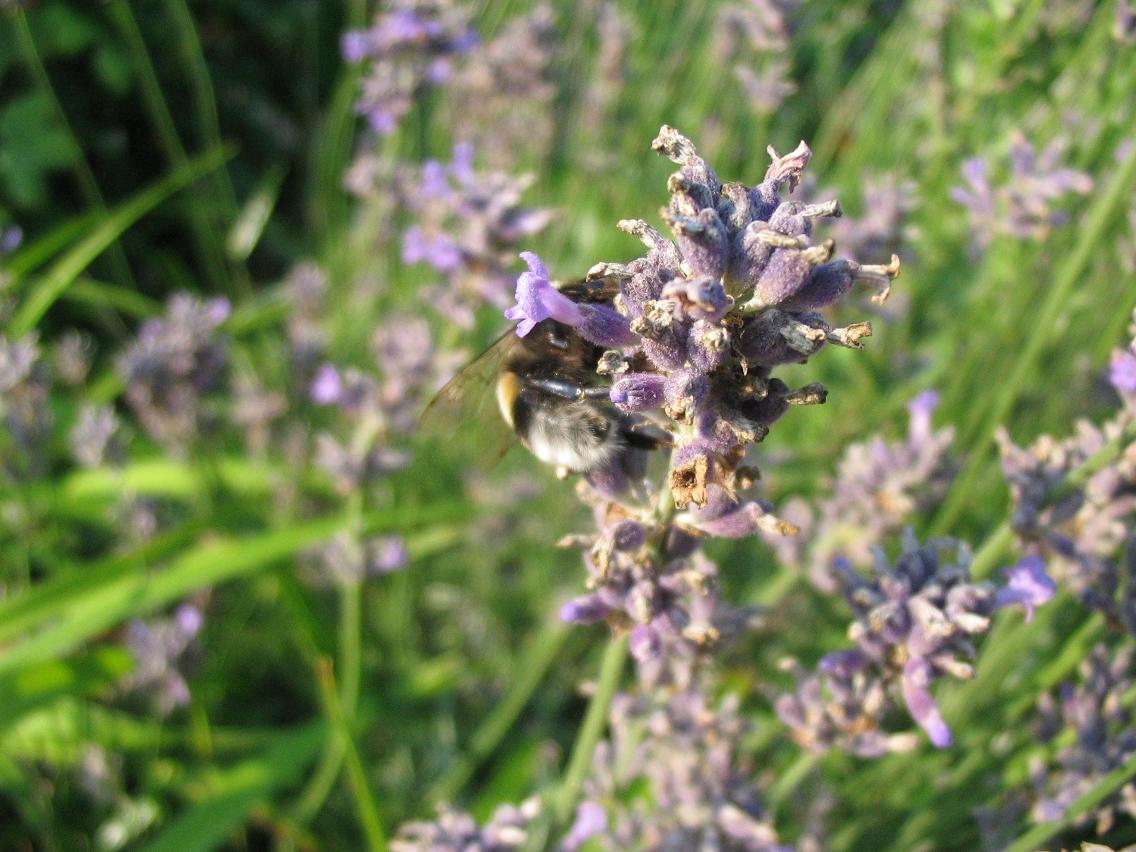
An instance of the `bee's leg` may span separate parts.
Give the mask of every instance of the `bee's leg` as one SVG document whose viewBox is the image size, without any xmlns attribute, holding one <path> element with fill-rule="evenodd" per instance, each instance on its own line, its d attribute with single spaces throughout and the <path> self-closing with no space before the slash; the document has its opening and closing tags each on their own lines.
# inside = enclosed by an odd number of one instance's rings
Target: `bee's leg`
<svg viewBox="0 0 1136 852">
<path fill-rule="evenodd" d="M 525 385 L 568 400 L 580 400 L 606 397 L 610 391 L 607 387 L 583 386 L 567 380 L 554 378 L 541 378 L 537 379 L 526 379 Z"/>
</svg>

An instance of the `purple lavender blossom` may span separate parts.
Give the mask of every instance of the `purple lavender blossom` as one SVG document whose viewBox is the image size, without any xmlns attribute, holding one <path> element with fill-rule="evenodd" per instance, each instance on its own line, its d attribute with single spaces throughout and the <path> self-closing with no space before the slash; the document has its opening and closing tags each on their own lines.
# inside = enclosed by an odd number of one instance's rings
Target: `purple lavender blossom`
<svg viewBox="0 0 1136 852">
<path fill-rule="evenodd" d="M 148 319 L 140 328 L 137 337 L 118 358 L 117 366 L 125 385 L 125 398 L 148 433 L 175 454 L 184 454 L 209 421 L 210 412 L 206 394 L 220 386 L 227 363 L 228 340 L 217 331 L 230 313 L 229 303 L 223 298 L 201 301 L 187 294 L 178 294 L 170 299 L 165 317 Z"/>
<path fill-rule="evenodd" d="M 396 535 L 360 537 L 347 532 L 340 532 L 309 554 L 320 580 L 328 580 L 337 584 L 354 584 L 371 577 L 383 576 L 404 568 L 409 562 L 409 555 L 403 537 Z"/>
<path fill-rule="evenodd" d="M 1079 666 L 1079 683 L 1064 683 L 1057 695 L 1045 694 L 1039 701 L 1036 734 L 1042 742 L 1055 743 L 1059 735 L 1068 732 L 1076 736 L 1070 744 L 1062 747 L 1047 760 L 1036 758 L 1031 762 L 1030 775 L 1037 798 L 1031 813 L 1035 821 L 1044 822 L 1061 819 L 1070 806 L 1093 788 L 1104 776 L 1128 762 L 1136 752 L 1136 733 L 1129 701 L 1125 698 L 1136 686 L 1132 646 L 1124 645 L 1112 648 L 1099 644 Z M 1079 827 L 1093 822 L 1097 834 L 1104 834 L 1113 827 L 1119 814 L 1136 819 L 1136 783 L 1130 781 L 1122 789 L 1076 821 Z"/>
<path fill-rule="evenodd" d="M 126 692 L 145 695 L 160 715 L 169 715 L 174 709 L 187 705 L 190 699 L 189 688 L 184 676 L 184 670 L 194 649 L 194 642 L 203 625 L 203 615 L 199 607 L 185 603 L 177 609 L 172 617 L 155 619 L 148 621 L 134 620 L 127 626 L 126 643 L 135 660 L 135 669 L 121 684 Z"/>
<path fill-rule="evenodd" d="M 1008 571 L 1009 584 L 1000 589 L 990 582 L 972 583 L 969 574 L 970 553 L 966 546 L 949 539 L 932 540 L 921 547 L 907 529 L 902 553 L 892 566 L 879 548 L 875 552 L 876 561 L 871 578 L 855 572 L 845 560 L 836 561 L 842 577 L 844 597 L 857 618 L 848 631 L 856 647 L 833 653 L 822 659 L 817 676 L 800 673 L 797 691 L 781 696 L 775 705 L 780 718 L 794 730 L 794 738 L 806 747 L 820 752 L 836 746 L 867 757 L 912 747 L 912 740 L 885 732 L 880 728 L 892 704 L 892 692 L 898 687 L 909 713 L 938 748 L 951 745 L 951 733 L 931 693 L 932 683 L 944 674 L 963 679 L 973 678 L 974 637 L 987 631 L 995 610 L 1021 604 L 1030 612 L 1052 595 L 1052 584 L 1037 563 L 1030 562 Z"/>
<path fill-rule="evenodd" d="M 557 129 L 554 112 L 554 103 L 557 92 L 553 70 L 561 40 L 557 35 L 553 11 L 542 3 L 526 15 L 511 19 L 492 40 L 478 44 L 470 50 L 449 85 L 450 105 L 454 118 L 451 122 L 459 140 L 482 152 L 491 168 L 502 170 L 512 168 L 517 163 L 544 159 L 550 151 Z"/>
<path fill-rule="evenodd" d="M 826 490 L 829 495 L 812 505 L 803 500 L 788 501 L 783 509 L 785 517 L 802 529 L 797 537 L 767 536 L 767 540 L 785 566 L 805 572 L 812 583 L 825 592 L 834 592 L 837 586 L 832 567 L 835 558 L 842 558 L 857 566 L 867 566 L 873 562 L 873 549 L 902 529 L 913 517 L 932 508 L 946 492 L 956 467 L 950 452 L 954 432 L 950 427 L 934 430 L 930 421 L 938 403 L 938 393 L 925 390 L 907 405 L 910 417 L 907 436 L 900 442 L 886 442 L 878 437 L 867 443 L 850 445 L 838 464 L 836 477 Z"/>
<path fill-rule="evenodd" d="M 734 76 L 738 79 L 747 98 L 758 115 L 770 115 L 797 86 L 789 77 L 789 64 L 786 57 L 791 39 L 788 19 L 798 3 L 791 0 L 745 0 L 721 7 L 716 18 L 714 40 L 719 60 L 725 65 L 731 65 Z"/>
<path fill-rule="evenodd" d="M 286 331 L 292 370 L 301 388 L 310 381 L 317 366 L 325 356 L 327 344 L 323 323 L 328 285 L 326 275 L 320 267 L 313 263 L 307 262 L 298 264 L 292 268 L 282 286 L 284 297 L 291 309 L 287 322 Z"/>
<path fill-rule="evenodd" d="M 479 826 L 472 816 L 445 805 L 439 807 L 438 819 L 431 822 L 412 822 L 402 825 L 390 845 L 391 852 L 507 852 L 519 849 L 528 841 L 529 825 L 540 815 L 540 801 L 534 797 L 517 806 L 500 805 L 485 826 Z"/>
<path fill-rule="evenodd" d="M 516 322 L 516 336 L 525 337 L 538 323 L 550 318 L 573 327 L 586 339 L 598 345 L 613 347 L 630 344 L 634 340 L 625 317 L 609 305 L 576 304 L 552 286 L 547 270 L 539 257 L 532 252 L 522 252 L 521 257 L 530 268 L 518 278 L 515 296 L 517 305 L 505 311 L 505 317 Z"/>
<path fill-rule="evenodd" d="M 1073 436 L 1059 440 L 1045 434 L 1028 447 L 1017 447 L 1004 431 L 998 434 L 1004 475 L 1008 481 L 1013 502 L 1011 525 L 1027 552 L 1044 558 L 1054 578 L 1074 591 L 1086 606 L 1102 611 L 1136 634 L 1136 595 L 1132 590 L 1136 567 L 1136 548 L 1131 544 L 1136 533 L 1136 444 L 1126 438 L 1115 457 L 1100 467 L 1082 483 L 1072 484 L 1070 474 L 1106 447 L 1130 432 L 1136 413 L 1132 395 L 1126 392 L 1124 364 L 1118 372 L 1115 365 L 1128 354 L 1121 353 L 1113 359 L 1114 385 L 1122 397 L 1122 405 L 1114 417 L 1099 427 L 1083 420 L 1078 422 Z"/>
<path fill-rule="evenodd" d="M 356 104 L 356 112 L 366 117 L 373 130 L 384 135 L 394 132 L 403 117 L 424 93 L 447 80 L 453 57 L 468 51 L 477 41 L 476 35 L 468 26 L 468 12 L 447 0 L 394 0 L 376 17 L 370 29 L 348 32 L 343 36 L 342 52 L 347 63 L 364 65 L 360 94 Z"/>
<path fill-rule="evenodd" d="M 1002 181 L 991 177 L 989 161 L 980 158 L 967 159 L 961 171 L 967 187 L 956 187 L 951 190 L 951 198 L 967 208 L 973 243 L 978 252 L 984 251 L 993 237 L 1003 235 L 1022 240 L 1044 238 L 1054 226 L 1064 223 L 1068 218 L 1064 212 L 1053 208 L 1055 204 L 1071 194 L 1087 194 L 1092 189 L 1092 179 L 1085 173 L 1060 165 L 1064 156 L 1064 144 L 1057 139 L 1039 154 L 1020 132 L 1012 137 L 1008 154 L 1009 172 Z"/>
<path fill-rule="evenodd" d="M 553 217 L 550 210 L 521 207 L 521 195 L 530 184 L 531 178 L 514 178 L 502 172 L 479 172 L 473 168 L 473 149 L 467 145 L 457 145 L 450 164 L 429 161 L 417 172 L 405 171 L 397 183 L 402 205 L 416 221 L 404 234 L 402 248 L 404 263 L 427 263 L 445 278 L 445 286 L 431 289 L 427 299 L 439 312 L 465 328 L 472 325 L 476 308 L 484 304 L 505 306 L 514 279 L 510 271 L 520 242 L 543 229 Z"/>
<path fill-rule="evenodd" d="M 758 798 L 753 769 L 742 757 L 739 746 L 748 726 L 739 712 L 737 696 L 729 696 L 715 706 L 707 696 L 707 684 L 700 683 L 674 693 L 653 696 L 643 692 L 618 695 L 612 705 L 608 741 L 602 742 L 595 753 L 593 773 L 586 786 L 587 804 L 601 813 L 604 808 L 612 814 L 606 825 L 594 835 L 602 849 L 658 849 L 665 850 L 718 849 L 769 852 L 783 850 Z M 635 785 L 645 786 L 648 796 L 628 794 Z"/>
</svg>

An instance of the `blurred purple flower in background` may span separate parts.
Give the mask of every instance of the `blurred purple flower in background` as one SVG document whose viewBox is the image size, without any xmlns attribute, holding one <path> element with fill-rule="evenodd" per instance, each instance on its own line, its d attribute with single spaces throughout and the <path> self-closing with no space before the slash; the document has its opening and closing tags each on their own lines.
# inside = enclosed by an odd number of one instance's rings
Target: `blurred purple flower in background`
<svg viewBox="0 0 1136 852">
<path fill-rule="evenodd" d="M 48 403 L 51 386 L 51 377 L 48 364 L 41 354 L 37 334 L 33 332 L 14 340 L 0 334 L 0 417 L 7 432 L 7 440 L 0 444 L 0 463 L 7 474 L 17 479 L 32 476 L 46 468 L 46 451 L 53 423 L 51 408 Z"/>
<path fill-rule="evenodd" d="M 424 92 L 449 80 L 453 57 L 469 50 L 477 41 L 476 35 L 468 26 L 469 13 L 466 9 L 447 0 L 393 0 L 376 17 L 370 29 L 347 32 L 343 37 L 342 50 L 347 63 L 362 65 L 364 69 L 356 111 L 365 117 L 372 128 L 382 134 L 392 133 L 413 104 Z"/>
<path fill-rule="evenodd" d="M 954 428 L 932 429 L 931 417 L 938 405 L 938 393 L 925 390 L 908 405 L 910 417 L 907 437 L 901 442 L 886 442 L 878 437 L 867 443 L 850 444 L 839 462 L 835 479 L 826 489 L 829 495 L 812 504 L 802 499 L 788 501 L 783 508 L 784 516 L 800 528 L 800 536 L 766 536 L 782 564 L 806 573 L 810 581 L 823 591 L 832 592 L 838 587 L 832 565 L 838 556 L 857 566 L 868 566 L 873 560 L 873 548 L 883 543 L 919 514 L 933 508 L 949 487 L 956 465 L 950 453 Z"/>
<path fill-rule="evenodd" d="M 1040 741 L 1060 747 L 1047 758 L 1036 756 L 1031 760 L 1030 777 L 1037 796 L 1031 815 L 1035 821 L 1044 822 L 1062 819 L 1070 806 L 1094 789 L 1107 774 L 1125 765 L 1136 753 L 1136 730 L 1129 696 L 1136 687 L 1136 671 L 1133 667 L 1133 648 L 1129 645 L 1110 647 L 1102 644 L 1095 647 L 1079 667 L 1078 683 L 1065 682 L 1057 695 L 1044 694 L 1039 701 L 1035 733 Z M 1136 782 L 1129 780 L 1119 791 L 1080 815 L 1073 824 L 1081 827 L 1093 822 L 1097 835 L 1112 830 L 1120 813 L 1136 819 Z"/>
<path fill-rule="evenodd" d="M 183 604 L 169 617 L 132 621 L 126 627 L 126 645 L 135 659 L 135 669 L 123 681 L 121 686 L 124 691 L 145 697 L 161 716 L 169 715 L 174 709 L 187 705 L 190 699 L 190 691 L 184 673 L 194 650 L 194 642 L 203 624 L 203 613 L 196 605 Z"/>
<path fill-rule="evenodd" d="M 731 66 L 747 99 L 758 115 L 772 114 L 786 97 L 797 89 L 789 74 L 790 16 L 799 4 L 794 0 L 744 0 L 723 6 L 718 12 L 715 22 L 714 43 L 720 63 Z"/>
<path fill-rule="evenodd" d="M 1003 178 L 993 175 L 990 161 L 981 157 L 970 158 L 963 163 L 962 174 L 967 186 L 951 188 L 951 198 L 966 208 L 973 245 L 980 254 L 995 236 L 1008 236 L 1018 239 L 1043 239 L 1052 227 L 1066 222 L 1069 216 L 1055 206 L 1071 194 L 1085 195 L 1092 190 L 1092 180 L 1088 174 L 1062 165 L 1065 154 L 1065 143 L 1055 139 L 1039 154 L 1020 132 L 1013 135 L 1008 153 L 1009 171 Z"/>
<path fill-rule="evenodd" d="M 397 183 L 402 204 L 416 223 L 403 234 L 402 255 L 404 263 L 427 263 L 445 278 L 445 285 L 429 289 L 424 300 L 442 315 L 464 327 L 472 326 L 475 310 L 484 304 L 504 306 L 513 287 L 513 266 L 519 245 L 544 228 L 554 216 L 550 210 L 521 206 L 521 197 L 532 178 L 514 178 L 502 172 L 480 172 L 474 169 L 474 150 L 467 145 L 458 145 L 449 164 L 430 160 L 417 170 L 405 170 Z"/>
<path fill-rule="evenodd" d="M 758 797 L 754 768 L 742 756 L 742 744 L 750 727 L 740 712 L 737 696 L 729 696 L 717 703 L 710 701 L 708 684 L 700 683 L 669 694 L 634 693 L 618 695 L 610 710 L 609 737 L 595 752 L 593 772 L 584 792 L 596 818 L 601 807 L 611 813 L 604 826 L 597 817 L 592 824 L 601 849 L 642 849 L 682 850 L 705 849 L 748 850 L 770 852 L 783 849 Z"/>
<path fill-rule="evenodd" d="M 999 433 L 1003 472 L 1009 484 L 1013 505 L 1011 524 L 1027 552 L 1043 555 L 1054 577 L 1077 593 L 1085 605 L 1102 611 L 1136 634 L 1136 441 L 1131 433 L 1136 422 L 1136 392 L 1130 389 L 1130 359 L 1134 350 L 1130 348 L 1114 353 L 1109 376 L 1123 403 L 1114 417 L 1098 427 L 1085 420 L 1078 421 L 1073 436 L 1060 440 L 1044 434 L 1028 447 L 1017 447 L 1004 430 Z M 1107 463 L 1096 467 L 1087 477 L 1072 482 L 1070 474 L 1100 453 L 1110 442 L 1120 441 L 1121 451 Z"/>
<path fill-rule="evenodd" d="M 229 316 L 230 306 L 227 300 L 220 298 L 203 301 L 188 294 L 177 294 L 169 300 L 165 317 L 148 319 L 139 329 L 136 339 L 117 358 L 117 368 L 124 382 L 126 400 L 150 436 L 176 455 L 184 455 L 214 414 L 207 403 L 207 394 L 221 385 L 227 367 L 228 339 L 217 330 Z"/>
<path fill-rule="evenodd" d="M 529 840 L 529 826 L 540 814 L 540 799 L 533 798 L 517 806 L 507 804 L 499 806 L 485 826 L 479 826 L 473 816 L 444 805 L 440 806 L 438 818 L 430 822 L 424 821 L 410 822 L 402 825 L 390 843 L 391 852 L 509 852 L 521 849 Z"/>
<path fill-rule="evenodd" d="M 471 49 L 449 85 L 450 107 L 454 117 L 450 124 L 460 142 L 467 143 L 482 154 L 491 168 L 502 171 L 515 168 L 518 163 L 544 159 L 550 152 L 556 130 L 553 108 L 557 92 L 553 69 L 560 45 L 551 8 L 541 3 L 528 14 L 511 19 L 492 40 L 479 43 Z"/>
</svg>

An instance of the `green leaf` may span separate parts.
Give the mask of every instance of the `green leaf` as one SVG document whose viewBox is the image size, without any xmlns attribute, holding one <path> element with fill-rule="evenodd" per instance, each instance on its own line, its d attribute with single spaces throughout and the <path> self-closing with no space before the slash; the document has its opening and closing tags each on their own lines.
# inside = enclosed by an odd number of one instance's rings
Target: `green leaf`
<svg viewBox="0 0 1136 852">
<path fill-rule="evenodd" d="M 46 203 L 47 191 L 47 173 L 72 164 L 72 151 L 69 138 L 57 124 L 51 102 L 44 93 L 36 92 L 6 102 L 0 113 L 0 175 L 13 202 L 22 207 L 40 207 Z"/>
<path fill-rule="evenodd" d="M 31 330 L 63 292 L 71 285 L 87 266 L 112 244 L 125 230 L 175 192 L 222 164 L 230 155 L 229 149 L 211 151 L 191 161 L 168 176 L 115 208 L 83 239 L 52 266 L 43 277 L 35 281 L 28 296 L 17 310 L 9 326 L 9 332 L 16 337 Z"/>
<path fill-rule="evenodd" d="M 131 670 L 133 663 L 128 652 L 123 648 L 105 647 L 72 661 L 51 660 L 28 667 L 0 683 L 0 730 L 34 709 L 66 695 L 88 695 L 104 689 Z"/>
<path fill-rule="evenodd" d="M 222 844 L 230 834 L 240 828 L 253 806 L 270 800 L 275 793 L 296 780 L 317 755 L 327 733 L 323 723 L 311 723 L 280 736 L 262 756 L 244 761 L 219 772 L 211 779 L 207 796 L 173 820 L 144 848 L 145 852 L 192 852 L 210 850 Z"/>
</svg>

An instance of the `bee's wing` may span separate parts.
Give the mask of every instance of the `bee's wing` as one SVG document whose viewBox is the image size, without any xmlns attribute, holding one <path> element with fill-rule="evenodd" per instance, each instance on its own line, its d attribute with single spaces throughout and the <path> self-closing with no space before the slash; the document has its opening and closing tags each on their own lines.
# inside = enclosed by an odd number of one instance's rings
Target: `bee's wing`
<svg viewBox="0 0 1136 852">
<path fill-rule="evenodd" d="M 473 460 L 478 468 L 487 469 L 496 464 L 513 445 L 516 436 L 500 416 L 496 401 L 496 384 L 503 362 L 519 341 L 511 327 L 479 356 L 464 367 L 440 389 L 425 409 L 420 420 L 420 432 L 428 438 L 452 441 L 463 431 L 478 427 L 480 439 Z"/>
</svg>

